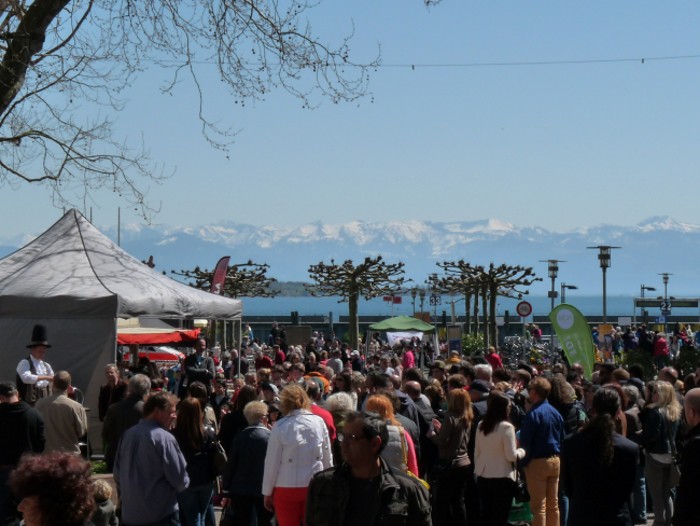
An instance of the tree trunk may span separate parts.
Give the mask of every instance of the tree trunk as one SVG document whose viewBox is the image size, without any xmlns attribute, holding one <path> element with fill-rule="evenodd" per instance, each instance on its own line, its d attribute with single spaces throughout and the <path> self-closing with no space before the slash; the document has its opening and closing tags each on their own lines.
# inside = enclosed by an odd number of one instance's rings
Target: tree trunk
<svg viewBox="0 0 700 526">
<path fill-rule="evenodd" d="M 348 325 L 349 343 L 351 350 L 359 350 L 359 319 L 358 314 L 359 292 L 356 286 L 352 286 L 348 298 L 349 303 L 348 308 Z"/>
<path fill-rule="evenodd" d="M 490 345 L 497 347 L 498 343 L 496 316 L 497 298 L 497 288 L 495 283 L 490 286 L 489 297 L 489 312 L 490 322 L 489 326 L 490 338 Z"/>
<path fill-rule="evenodd" d="M 49 26 L 71 0 L 38 0 L 31 3 L 18 26 L 10 38 L 4 37 L 7 42 L 6 48 L 0 64 L 0 115 L 3 115 L 14 100 L 24 84 L 27 72 L 33 56 L 42 50 L 46 33 Z"/>
<path fill-rule="evenodd" d="M 465 293 L 465 323 L 466 333 L 470 334 L 472 332 L 471 329 L 470 308 L 471 306 L 471 293 Z"/>
<path fill-rule="evenodd" d="M 490 346 L 489 331 L 489 325 L 490 323 L 488 314 L 487 299 L 487 288 L 483 287 L 481 291 L 482 307 L 483 316 L 484 338 L 486 347 Z"/>
</svg>

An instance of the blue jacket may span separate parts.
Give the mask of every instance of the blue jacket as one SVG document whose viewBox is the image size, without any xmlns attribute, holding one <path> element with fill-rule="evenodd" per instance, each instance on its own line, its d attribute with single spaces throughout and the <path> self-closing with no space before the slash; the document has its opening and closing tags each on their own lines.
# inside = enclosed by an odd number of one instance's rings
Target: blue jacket
<svg viewBox="0 0 700 526">
<path fill-rule="evenodd" d="M 551 457 L 560 453 L 560 446 L 565 434 L 563 418 L 555 408 L 546 400 L 534 405 L 524 417 L 520 432 L 520 445 L 527 452 L 522 462 L 522 466 L 526 466 L 532 459 Z"/>
</svg>

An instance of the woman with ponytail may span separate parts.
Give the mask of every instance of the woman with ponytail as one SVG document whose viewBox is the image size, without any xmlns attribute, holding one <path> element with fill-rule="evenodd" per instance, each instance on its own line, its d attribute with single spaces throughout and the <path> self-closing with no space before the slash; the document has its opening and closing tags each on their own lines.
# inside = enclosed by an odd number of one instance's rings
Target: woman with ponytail
<svg viewBox="0 0 700 526">
<path fill-rule="evenodd" d="M 638 445 L 615 432 L 615 419 L 621 405 L 619 394 L 613 389 L 603 387 L 595 393 L 592 403 L 592 418 L 580 432 L 564 440 L 561 450 L 561 482 L 570 502 L 568 521 L 569 526 L 585 526 L 596 524 L 615 526 L 623 526 L 632 525 L 631 516 L 630 497 L 634 484 L 636 467 L 638 460 Z"/>
</svg>

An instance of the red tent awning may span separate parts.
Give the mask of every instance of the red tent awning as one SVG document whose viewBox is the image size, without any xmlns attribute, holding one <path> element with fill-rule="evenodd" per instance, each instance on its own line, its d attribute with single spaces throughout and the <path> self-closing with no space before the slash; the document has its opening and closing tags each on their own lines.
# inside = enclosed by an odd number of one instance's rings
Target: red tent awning
<svg viewBox="0 0 700 526">
<path fill-rule="evenodd" d="M 117 341 L 118 345 L 129 345 L 133 344 L 140 345 L 158 345 L 182 343 L 194 342 L 200 335 L 200 329 L 184 330 L 135 329 L 118 330 Z"/>
</svg>

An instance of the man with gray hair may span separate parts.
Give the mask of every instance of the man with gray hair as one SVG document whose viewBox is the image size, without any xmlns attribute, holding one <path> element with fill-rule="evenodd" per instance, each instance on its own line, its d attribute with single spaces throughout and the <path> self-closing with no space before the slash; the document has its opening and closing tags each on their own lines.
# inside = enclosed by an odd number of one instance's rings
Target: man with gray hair
<svg viewBox="0 0 700 526">
<path fill-rule="evenodd" d="M 264 501 L 262 493 L 262 485 L 265 459 L 270 433 L 268 426 L 268 406 L 262 401 L 252 401 L 245 405 L 243 412 L 248 426 L 237 434 L 229 453 L 228 468 L 223 478 L 222 485 L 225 494 L 231 503 L 224 508 L 224 520 L 228 520 L 234 524 L 249 525 L 257 513 L 257 525 L 269 525 L 273 516 L 264 506 Z"/>
<path fill-rule="evenodd" d="M 474 365 L 475 376 L 475 380 L 482 380 L 491 384 L 492 382 L 492 376 L 493 370 L 491 365 L 482 363 Z"/>
<path fill-rule="evenodd" d="M 144 401 L 150 392 L 151 382 L 147 376 L 142 374 L 136 374 L 129 379 L 127 390 L 127 397 L 122 401 L 112 405 L 108 408 L 103 425 L 102 432 L 103 448 L 108 470 L 112 471 L 119 441 L 124 432 L 138 423 L 142 417 Z"/>
<path fill-rule="evenodd" d="M 62 451 L 80 454 L 80 439 L 87 434 L 87 417 L 85 409 L 81 404 L 69 398 L 66 394 L 71 387 L 71 375 L 66 371 L 57 371 L 53 378 L 53 393 L 47 397 L 39 399 L 35 406 L 44 419 L 46 440 L 45 452 Z"/>
</svg>

